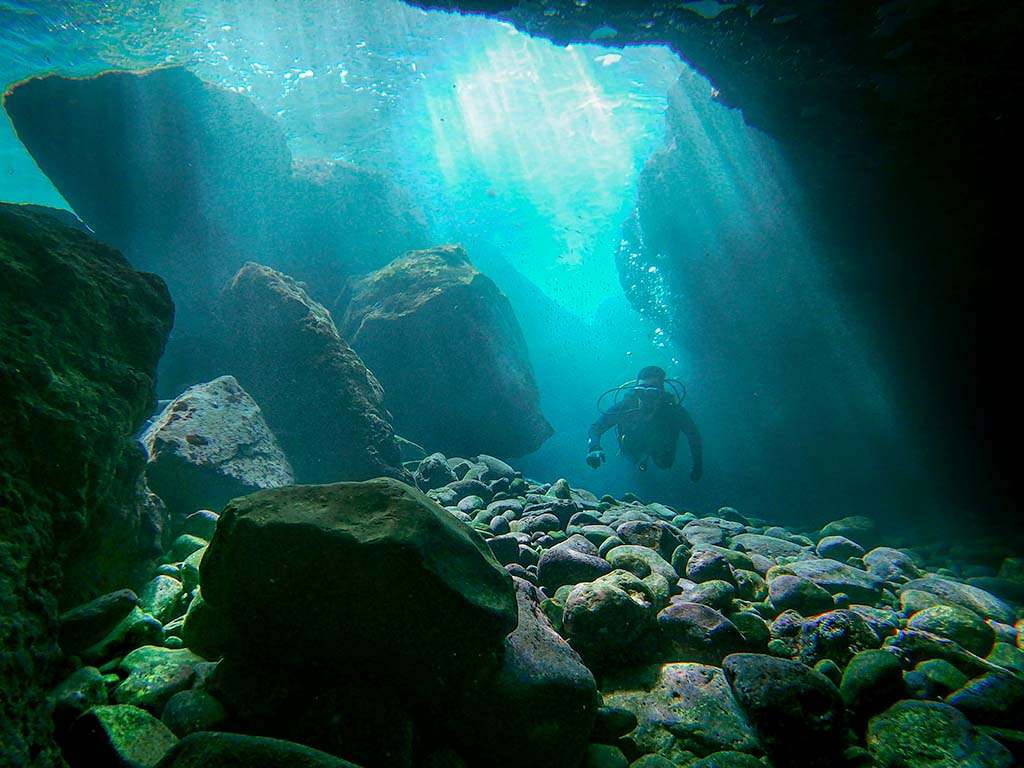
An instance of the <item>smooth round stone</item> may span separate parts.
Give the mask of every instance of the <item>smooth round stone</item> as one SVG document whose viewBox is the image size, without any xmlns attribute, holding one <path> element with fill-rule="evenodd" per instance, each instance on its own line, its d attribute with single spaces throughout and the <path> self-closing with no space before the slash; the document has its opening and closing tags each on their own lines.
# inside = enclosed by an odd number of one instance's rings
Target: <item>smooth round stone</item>
<svg viewBox="0 0 1024 768">
<path fill-rule="evenodd" d="M 834 609 L 834 601 L 828 591 L 809 580 L 798 576 L 783 574 L 771 579 L 768 583 L 769 596 L 773 605 L 780 611 L 792 610 L 804 616 L 812 616 Z"/>
<path fill-rule="evenodd" d="M 457 509 L 462 512 L 468 514 L 474 513 L 485 508 L 487 506 L 482 498 L 477 495 L 470 495 L 462 499 L 458 502 Z"/>
<path fill-rule="evenodd" d="M 215 531 L 219 518 L 218 514 L 210 510 L 199 510 L 187 516 L 183 524 L 182 532 L 196 536 L 207 541 L 211 539 Z"/>
<path fill-rule="evenodd" d="M 187 558 L 194 552 L 207 546 L 207 540 L 191 534 L 182 534 L 173 542 L 170 552 L 170 560 L 177 562 L 183 561 Z"/>
<path fill-rule="evenodd" d="M 653 572 L 661 573 L 671 583 L 675 582 L 678 576 L 670 564 L 655 551 L 643 546 L 626 544 L 616 547 L 608 552 L 605 558 L 614 568 L 628 571 L 642 578 Z"/>
<path fill-rule="evenodd" d="M 850 558 L 858 558 L 864 555 L 864 550 L 861 546 L 847 538 L 842 536 L 828 536 L 820 540 L 816 548 L 816 553 L 821 557 L 844 561 Z"/>
</svg>

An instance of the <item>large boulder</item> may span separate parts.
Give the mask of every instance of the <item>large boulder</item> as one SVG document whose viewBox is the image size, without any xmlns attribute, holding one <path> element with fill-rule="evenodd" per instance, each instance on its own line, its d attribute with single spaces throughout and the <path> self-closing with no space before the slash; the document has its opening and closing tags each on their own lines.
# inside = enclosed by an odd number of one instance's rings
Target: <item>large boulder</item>
<svg viewBox="0 0 1024 768">
<path fill-rule="evenodd" d="M 225 510 L 200 566 L 203 600 L 230 626 L 224 655 L 317 670 L 316 676 L 325 682 L 357 672 L 362 680 L 394 685 L 406 679 L 419 682 L 424 693 L 474 672 L 516 626 L 518 611 L 511 579 L 475 533 L 410 486 L 385 478 L 364 482 L 271 489 L 232 501 Z"/>
<path fill-rule="evenodd" d="M 265 418 L 291 461 L 297 482 L 316 483 L 367 479 L 383 475 L 411 481 L 400 463 L 400 452 L 387 411 L 383 408 L 383 390 L 372 372 L 339 336 L 328 311 L 291 278 L 268 267 L 249 262 L 235 275 L 221 297 L 220 311 L 225 343 L 225 365 L 262 407 Z"/>
<path fill-rule="evenodd" d="M 257 490 L 292 484 L 294 480 L 291 467 L 256 403 L 239 385 L 233 376 L 222 376 L 210 382 L 191 387 L 170 403 L 144 433 L 141 439 L 148 452 L 146 475 L 149 487 L 163 499 L 172 514 L 180 518 L 204 508 L 220 509 L 231 499 Z"/>
<path fill-rule="evenodd" d="M 461 246 L 447 246 L 407 253 L 378 271 L 351 283 L 338 308 L 344 310 L 341 333 L 382 381 L 387 395 L 386 403 L 400 432 L 416 442 L 437 448 L 449 455 L 474 455 L 482 452 L 507 457 L 521 456 L 536 449 L 553 431 L 540 410 L 539 397 L 523 335 L 509 302 L 493 282 L 473 266 Z"/>
<path fill-rule="evenodd" d="M 343 163 L 293 163 L 284 131 L 271 116 L 261 113 L 250 97 L 205 82 L 181 67 L 164 67 L 140 72 L 113 71 L 85 79 L 50 75 L 19 82 L 5 95 L 4 106 L 22 142 L 67 201 L 101 239 L 122 250 L 134 265 L 165 277 L 179 310 L 179 323 L 161 366 L 160 385 L 166 397 L 220 373 L 210 349 L 210 323 L 220 287 L 249 259 L 257 259 L 308 283 L 311 294 L 321 302 L 334 301 L 347 275 L 379 267 L 408 249 L 429 245 L 423 215 L 406 193 L 383 175 Z"/>
<path fill-rule="evenodd" d="M 42 705 L 44 690 L 56 681 L 58 603 L 69 607 L 115 588 L 139 584 L 150 559 L 162 550 L 163 509 L 150 503 L 141 482 L 144 457 L 131 438 L 154 406 L 154 371 L 172 322 L 173 308 L 160 278 L 134 271 L 118 253 L 40 211 L 0 203 L 0 511 L 0 688 L 4 693 L 0 714 L 0 741 L 14 764 L 52 757 L 50 717 Z"/>
</svg>

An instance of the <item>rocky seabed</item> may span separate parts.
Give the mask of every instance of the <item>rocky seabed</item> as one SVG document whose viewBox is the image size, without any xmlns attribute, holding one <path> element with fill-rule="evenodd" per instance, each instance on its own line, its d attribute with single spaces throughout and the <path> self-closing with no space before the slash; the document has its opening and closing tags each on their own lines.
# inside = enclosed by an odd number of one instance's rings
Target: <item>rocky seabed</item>
<svg viewBox="0 0 1024 768">
<path fill-rule="evenodd" d="M 563 480 L 539 484 L 492 456 L 447 457 L 436 453 L 406 464 L 417 487 L 394 479 L 272 488 L 231 500 L 220 514 L 203 508 L 181 518 L 179 534 L 144 588 L 109 593 L 60 615 L 60 645 L 75 669 L 51 694 L 57 739 L 70 766 L 531 766 L 749 768 L 772 766 L 1009 767 L 1024 756 L 1024 561 L 988 541 L 886 546 L 871 518 L 845 517 L 812 531 L 781 527 L 726 507 L 706 516 L 626 496 L 600 498 Z"/>
</svg>

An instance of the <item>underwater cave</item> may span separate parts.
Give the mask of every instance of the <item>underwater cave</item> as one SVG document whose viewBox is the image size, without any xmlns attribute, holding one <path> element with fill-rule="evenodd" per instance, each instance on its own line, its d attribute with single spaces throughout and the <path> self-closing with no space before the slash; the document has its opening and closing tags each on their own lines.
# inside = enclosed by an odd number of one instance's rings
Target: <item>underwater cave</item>
<svg viewBox="0 0 1024 768">
<path fill-rule="evenodd" d="M 1010 459 L 1019 419 L 1010 345 L 1015 335 L 1013 261 L 1024 74 L 1011 47 L 1024 29 L 1024 6 L 900 0 L 859 4 L 565 0 L 0 2 L 0 462 L 0 766 L 253 766 L 691 768 L 1015 766 L 1024 762 L 1024 546 Z"/>
</svg>

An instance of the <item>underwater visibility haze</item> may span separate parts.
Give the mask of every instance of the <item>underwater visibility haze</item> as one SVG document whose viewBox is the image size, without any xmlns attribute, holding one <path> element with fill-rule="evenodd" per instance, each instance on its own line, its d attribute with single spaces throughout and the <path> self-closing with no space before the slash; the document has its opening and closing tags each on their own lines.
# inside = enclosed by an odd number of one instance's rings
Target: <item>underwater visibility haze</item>
<svg viewBox="0 0 1024 768">
<path fill-rule="evenodd" d="M 718 768 L 1012 766 L 1024 759 L 1024 550 L 1009 460 L 1017 388 L 1005 369 L 1014 288 L 990 267 L 1016 205 L 994 179 L 1020 168 L 1020 68 L 1011 49 L 1022 9 L 981 4 L 617 3 L 594 0 L 216 2 L 0 2 L 0 201 L 0 766 L 605 766 Z"/>
</svg>

